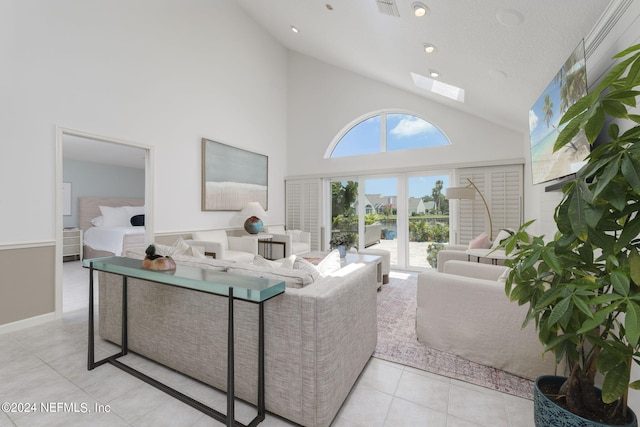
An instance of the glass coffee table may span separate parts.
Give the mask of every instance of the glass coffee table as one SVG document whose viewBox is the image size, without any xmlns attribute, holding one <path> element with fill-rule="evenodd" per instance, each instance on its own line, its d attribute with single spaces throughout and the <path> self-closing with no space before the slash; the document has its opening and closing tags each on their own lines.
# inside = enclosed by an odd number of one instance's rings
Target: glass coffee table
<svg viewBox="0 0 640 427">
<path fill-rule="evenodd" d="M 175 271 L 153 271 L 140 268 L 141 260 L 116 256 L 84 260 L 82 265 L 90 270 L 89 288 L 88 371 L 102 365 L 108 363 L 140 379 L 223 423 L 228 426 L 243 425 L 235 421 L 234 374 L 234 337 L 233 306 L 236 299 L 258 304 L 259 308 L 258 353 L 258 383 L 257 415 L 248 425 L 253 427 L 265 419 L 264 348 L 264 302 L 285 292 L 285 282 L 277 280 L 235 275 L 203 268 L 178 265 Z M 206 405 L 117 360 L 128 353 L 127 282 L 129 278 L 140 279 L 164 285 L 178 287 L 192 291 L 219 295 L 228 298 L 227 363 L 227 410 L 225 414 Z M 122 276 L 122 329 L 121 352 L 95 362 L 94 329 L 94 270 L 108 272 Z"/>
</svg>

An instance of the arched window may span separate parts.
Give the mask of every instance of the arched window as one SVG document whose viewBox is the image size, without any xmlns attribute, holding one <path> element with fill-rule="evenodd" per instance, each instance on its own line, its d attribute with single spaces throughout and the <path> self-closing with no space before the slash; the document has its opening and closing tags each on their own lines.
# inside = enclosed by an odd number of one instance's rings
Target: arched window
<svg viewBox="0 0 640 427">
<path fill-rule="evenodd" d="M 448 145 L 450 144 L 449 140 L 437 127 L 425 120 L 411 114 L 385 112 L 364 118 L 351 127 L 344 130 L 332 144 L 327 151 L 326 157 L 340 157 L 403 150 Z"/>
</svg>

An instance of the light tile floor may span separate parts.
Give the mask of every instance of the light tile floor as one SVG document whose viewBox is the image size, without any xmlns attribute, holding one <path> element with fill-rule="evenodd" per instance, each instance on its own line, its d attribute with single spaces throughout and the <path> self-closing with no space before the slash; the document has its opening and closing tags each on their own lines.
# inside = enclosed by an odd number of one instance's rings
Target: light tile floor
<svg viewBox="0 0 640 427">
<path fill-rule="evenodd" d="M 85 309 L 65 313 L 63 319 L 0 336 L 0 402 L 14 403 L 15 412 L 0 411 L 0 426 L 195 426 L 218 426 L 222 424 L 110 365 L 104 365 L 92 371 L 86 369 L 87 314 Z M 399 427 L 403 426 L 452 427 L 533 427 L 533 405 L 531 401 L 378 359 L 371 358 L 331 426 L 338 427 Z M 226 407 L 224 394 L 136 355 L 129 355 L 125 357 L 127 363 L 189 395 L 222 410 Z M 253 406 L 238 402 L 236 412 L 240 421 L 247 423 L 255 414 Z M 96 358 L 117 352 L 114 346 L 97 338 Z M 294 425 L 269 413 L 261 426 L 273 427 Z"/>
</svg>

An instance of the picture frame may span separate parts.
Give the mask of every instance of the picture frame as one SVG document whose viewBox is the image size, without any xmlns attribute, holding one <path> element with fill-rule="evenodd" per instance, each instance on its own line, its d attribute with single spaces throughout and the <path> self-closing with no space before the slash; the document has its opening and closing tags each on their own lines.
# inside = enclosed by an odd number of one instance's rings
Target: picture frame
<svg viewBox="0 0 640 427">
<path fill-rule="evenodd" d="M 259 202 L 265 211 L 268 207 L 268 156 L 207 139 L 202 137 L 202 211 L 240 211 L 250 202 Z"/>
</svg>

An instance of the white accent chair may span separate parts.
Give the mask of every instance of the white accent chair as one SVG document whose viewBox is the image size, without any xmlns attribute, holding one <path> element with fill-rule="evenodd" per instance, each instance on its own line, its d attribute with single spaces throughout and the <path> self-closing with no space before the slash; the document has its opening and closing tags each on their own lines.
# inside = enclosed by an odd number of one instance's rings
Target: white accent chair
<svg viewBox="0 0 640 427">
<path fill-rule="evenodd" d="M 215 259 L 228 260 L 239 262 L 253 262 L 254 258 L 258 253 L 258 241 L 255 239 L 249 239 L 236 236 L 228 236 L 226 230 L 210 230 L 206 231 L 193 232 L 193 240 L 187 241 L 189 245 L 204 247 L 205 254 L 214 256 Z"/>
<path fill-rule="evenodd" d="M 544 347 L 539 341 L 533 321 L 525 328 L 521 327 L 527 312 L 527 306 L 520 306 L 505 295 L 505 275 L 507 267 L 449 259 L 443 266 L 443 273 L 431 270 L 418 274 L 417 291 L 416 332 L 418 340 L 431 348 L 446 352 L 480 364 L 493 367 L 529 379 L 555 372 L 555 357 L 549 353 L 542 356 Z M 563 372 L 564 367 L 562 363 L 558 368 L 558 372 Z"/>
<path fill-rule="evenodd" d="M 284 252 L 283 257 L 285 258 L 291 255 L 298 255 L 307 253 L 311 251 L 311 236 L 310 232 L 299 230 L 285 230 L 284 225 L 277 225 L 265 227 L 265 232 L 273 236 L 272 239 L 273 242 L 284 242 Z"/>
</svg>

